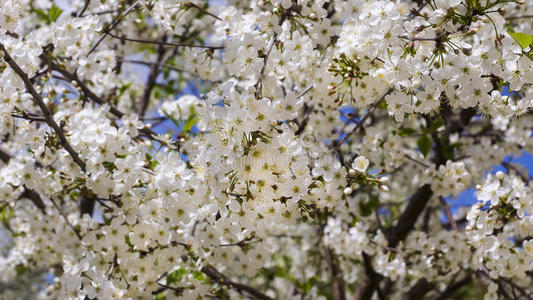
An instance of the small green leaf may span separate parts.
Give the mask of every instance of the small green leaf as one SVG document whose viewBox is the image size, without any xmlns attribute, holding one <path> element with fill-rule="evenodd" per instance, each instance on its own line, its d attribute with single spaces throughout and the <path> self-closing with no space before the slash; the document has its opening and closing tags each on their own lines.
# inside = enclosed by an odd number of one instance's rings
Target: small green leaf
<svg viewBox="0 0 533 300">
<path fill-rule="evenodd" d="M 524 49 L 531 45 L 531 44 L 533 41 L 533 36 L 523 33 L 512 32 L 508 32 L 509 35 L 520 45 L 522 49 Z"/>
<path fill-rule="evenodd" d="M 184 268 L 181 267 L 172 272 L 167 275 L 166 283 L 167 285 L 171 285 L 179 283 L 185 276 L 187 274 L 187 270 Z"/>
<path fill-rule="evenodd" d="M 56 21 L 59 17 L 63 11 L 57 6 L 55 4 L 49 9 L 48 13 L 41 9 L 37 9 L 33 8 L 30 10 L 37 14 L 37 17 L 48 25 Z"/>
<path fill-rule="evenodd" d="M 33 12 L 35 12 L 40 20 L 45 22 L 45 23 L 49 24 L 49 19 L 47 14 L 41 9 L 33 9 Z"/>
<path fill-rule="evenodd" d="M 371 215 L 375 209 L 379 207 L 380 205 L 379 199 L 377 197 L 373 197 L 367 202 L 360 202 L 359 204 L 362 216 L 367 217 Z"/>
<path fill-rule="evenodd" d="M 184 129 L 186 131 L 190 131 L 192 128 L 199 120 L 196 116 L 192 115 L 191 115 L 187 121 L 185 122 Z"/>
<path fill-rule="evenodd" d="M 443 118 L 439 116 L 439 117 L 434 120 L 429 128 L 429 132 L 435 132 L 439 128 L 445 124 L 445 122 Z"/>
<path fill-rule="evenodd" d="M 417 144 L 420 151 L 424 156 L 425 158 L 429 152 L 431 148 L 431 144 L 432 144 L 431 140 L 427 135 L 423 135 L 419 140 L 418 138 Z"/>
<path fill-rule="evenodd" d="M 180 124 L 178 120 L 176 119 L 171 115 L 164 110 L 163 111 L 163 112 L 167 118 L 169 118 L 179 129 L 180 125 Z"/>
<path fill-rule="evenodd" d="M 54 3 L 50 9 L 48 13 L 48 19 L 50 23 L 52 23 L 56 21 L 63 11 L 57 6 Z"/>
<path fill-rule="evenodd" d="M 415 129 L 411 128 L 400 128 L 399 131 L 398 135 L 402 137 L 405 137 L 410 136 L 416 133 L 417 131 Z"/>
</svg>

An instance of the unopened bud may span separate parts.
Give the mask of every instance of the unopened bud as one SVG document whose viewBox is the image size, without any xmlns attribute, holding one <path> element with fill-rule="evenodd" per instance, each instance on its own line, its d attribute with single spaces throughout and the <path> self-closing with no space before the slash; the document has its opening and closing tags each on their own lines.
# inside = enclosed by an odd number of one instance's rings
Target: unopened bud
<svg viewBox="0 0 533 300">
<path fill-rule="evenodd" d="M 380 178 L 380 182 L 385 183 L 383 182 L 388 182 L 390 178 L 388 176 L 384 176 Z"/>
<path fill-rule="evenodd" d="M 353 191 L 354 190 L 350 187 L 346 187 L 344 190 L 344 194 L 348 195 L 352 193 Z"/>
</svg>

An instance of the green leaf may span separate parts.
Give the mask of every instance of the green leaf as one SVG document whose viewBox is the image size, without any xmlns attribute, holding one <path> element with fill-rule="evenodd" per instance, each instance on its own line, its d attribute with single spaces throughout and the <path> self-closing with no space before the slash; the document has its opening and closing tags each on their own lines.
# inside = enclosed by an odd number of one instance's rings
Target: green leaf
<svg viewBox="0 0 533 300">
<path fill-rule="evenodd" d="M 431 140 L 427 135 L 423 135 L 419 140 L 418 138 L 417 144 L 420 151 L 424 156 L 425 158 L 429 152 L 431 148 L 431 144 L 432 144 Z"/>
<path fill-rule="evenodd" d="M 25 273 L 25 272 L 29 270 L 28 269 L 27 267 L 21 264 L 19 264 L 15 266 L 16 275 L 19 276 L 20 276 Z"/>
<path fill-rule="evenodd" d="M 201 271 L 195 270 L 193 272 L 193 278 L 199 281 L 206 282 L 207 280 L 207 278 Z"/>
<path fill-rule="evenodd" d="M 178 120 L 176 119 L 171 115 L 164 110 L 163 111 L 164 115 L 168 118 L 179 128 L 180 126 L 180 124 Z"/>
<path fill-rule="evenodd" d="M 187 270 L 184 268 L 181 267 L 172 272 L 167 275 L 166 283 L 167 285 L 171 285 L 179 283 L 185 276 L 187 274 Z"/>
<path fill-rule="evenodd" d="M 445 124 L 445 122 L 443 118 L 439 116 L 439 117 L 434 120 L 429 128 L 429 132 L 435 132 L 439 128 Z"/>
<path fill-rule="evenodd" d="M 184 130 L 187 132 L 191 130 L 192 128 L 199 120 L 194 109 L 194 107 L 191 107 L 190 110 L 190 114 L 184 125 Z"/>
<path fill-rule="evenodd" d="M 54 3 L 50 9 L 48 13 L 48 19 L 50 23 L 52 23 L 56 21 L 63 11 L 57 6 Z"/>
<path fill-rule="evenodd" d="M 108 172 L 113 172 L 116 168 L 115 164 L 112 162 L 106 161 L 105 160 L 102 164 L 106 170 L 110 171 Z"/>
<path fill-rule="evenodd" d="M 37 17 L 48 25 L 56 21 L 59 17 L 63 11 L 57 6 L 54 3 L 47 13 L 41 9 L 36 9 L 34 8 L 30 10 L 37 14 Z"/>
<path fill-rule="evenodd" d="M 523 33 L 512 32 L 508 32 L 509 35 L 520 45 L 522 49 L 524 49 L 531 45 L 531 44 L 533 41 L 533 36 Z"/>
<path fill-rule="evenodd" d="M 36 13 L 38 18 L 42 21 L 43 21 L 47 24 L 49 24 L 49 19 L 47 14 L 41 9 L 32 9 L 34 10 L 32 11 Z"/>
<path fill-rule="evenodd" d="M 399 136 L 404 137 L 410 136 L 416 133 L 417 131 L 415 129 L 411 128 L 400 128 L 399 131 Z"/>
<path fill-rule="evenodd" d="M 186 122 L 184 126 L 184 130 L 186 131 L 190 131 L 192 128 L 199 120 L 197 117 L 192 117 L 194 118 L 189 118 Z"/>
<path fill-rule="evenodd" d="M 379 207 L 380 205 L 379 199 L 377 197 L 373 197 L 367 202 L 360 202 L 359 204 L 362 216 L 367 217 L 371 215 L 375 209 Z"/>
</svg>

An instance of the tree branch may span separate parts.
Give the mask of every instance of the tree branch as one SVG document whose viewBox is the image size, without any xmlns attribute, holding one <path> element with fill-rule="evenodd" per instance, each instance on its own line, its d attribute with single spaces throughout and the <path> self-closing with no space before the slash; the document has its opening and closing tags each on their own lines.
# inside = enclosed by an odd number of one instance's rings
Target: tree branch
<svg viewBox="0 0 533 300">
<path fill-rule="evenodd" d="M 329 247 L 324 247 L 325 257 L 330 269 L 332 279 L 333 299 L 336 300 L 346 300 L 345 285 L 342 270 L 341 270 L 334 253 Z"/>
<path fill-rule="evenodd" d="M 12 58 L 2 43 L 0 43 L 0 50 L 4 52 L 4 59 L 15 72 L 21 78 L 24 83 L 26 88 L 30 93 L 34 102 L 38 105 L 43 113 L 47 123 L 55 132 L 59 138 L 59 142 L 63 147 L 70 155 L 73 160 L 80 168 L 84 172 L 86 171 L 86 167 L 84 163 L 79 156 L 71 146 L 67 140 L 64 132 L 62 128 L 58 126 L 58 125 L 53 118 L 51 113 L 40 95 L 35 89 L 32 84 L 27 75 Z"/>
<path fill-rule="evenodd" d="M 217 270 L 211 265 L 206 266 L 202 267 L 201 271 L 214 281 L 222 285 L 232 288 L 234 288 L 240 292 L 243 291 L 257 299 L 268 300 L 272 300 L 274 299 L 266 295 L 254 288 L 246 285 L 235 282 L 231 280 Z"/>
<path fill-rule="evenodd" d="M 23 193 L 18 197 L 21 198 L 26 198 L 30 200 L 36 207 L 40 209 L 43 214 L 47 214 L 46 213 L 45 209 L 46 207 L 40 196 L 35 190 L 27 188 L 24 184 L 23 186 L 24 190 Z M 0 148 L 0 160 L 2 160 L 7 165 L 12 157 L 11 154 L 4 150 L 5 149 Z"/>
<path fill-rule="evenodd" d="M 189 8 L 193 7 L 210 16 L 220 21 L 222 21 L 222 19 L 212 13 L 201 7 L 191 2 L 188 1 L 184 3 L 184 7 Z"/>
<path fill-rule="evenodd" d="M 104 30 L 104 33 L 88 52 L 87 55 L 91 54 L 105 38 L 124 18 L 126 16 L 138 6 L 139 2 L 140 1 L 137 1 L 129 7 L 123 14 L 121 14 L 114 19 L 109 27 Z"/>
<path fill-rule="evenodd" d="M 387 237 L 389 247 L 396 247 L 400 241 L 404 240 L 408 233 L 413 229 L 418 217 L 423 211 L 427 203 L 430 199 L 433 194 L 430 184 L 425 184 L 416 191 L 410 198 L 407 206 L 402 214 L 399 218 L 396 225 L 388 232 Z"/>
<path fill-rule="evenodd" d="M 84 95 L 95 102 L 101 105 L 107 104 L 110 108 L 110 113 L 114 115 L 119 118 L 122 118 L 125 114 L 112 105 L 107 101 L 98 96 L 88 88 L 86 84 L 74 73 L 71 73 L 58 65 L 51 60 L 47 60 L 51 67 L 51 69 L 56 71 L 63 75 L 68 81 L 72 81 L 76 82 L 81 89 Z M 144 135 L 149 138 L 156 140 L 164 144 L 164 143 L 156 138 L 156 133 L 149 129 L 145 127 L 139 130 Z"/>
<path fill-rule="evenodd" d="M 160 70 L 159 63 L 161 63 L 166 52 L 162 44 L 159 44 L 157 58 L 155 63 L 151 65 L 150 70 L 149 77 L 148 77 L 140 104 L 137 110 L 137 114 L 140 116 L 144 116 L 147 108 L 149 104 L 150 97 L 158 75 Z M 166 39 L 166 35 L 161 36 L 161 43 Z"/>
<path fill-rule="evenodd" d="M 148 44 L 155 44 L 165 46 L 182 47 L 203 48 L 214 50 L 220 49 L 224 49 L 224 46 L 220 46 L 202 45 L 185 43 L 165 42 L 161 41 L 145 40 L 126 37 L 122 37 L 109 32 L 108 35 L 114 38 L 119 39 L 125 41 Z"/>
<path fill-rule="evenodd" d="M 67 217 L 57 203 L 51 198 L 49 198 L 51 202 L 52 202 L 54 206 L 58 211 L 66 223 L 73 231 L 80 241 L 82 240 L 82 237 L 79 232 L 70 222 Z"/>
<path fill-rule="evenodd" d="M 351 131 L 344 136 L 342 140 L 337 143 L 336 148 L 340 148 L 349 137 L 356 132 L 361 129 L 364 124 L 364 123 L 373 113 L 378 106 L 384 101 L 385 97 L 391 93 L 392 93 L 393 89 L 389 88 L 386 92 L 378 101 L 374 103 L 367 113 L 357 124 Z"/>
</svg>

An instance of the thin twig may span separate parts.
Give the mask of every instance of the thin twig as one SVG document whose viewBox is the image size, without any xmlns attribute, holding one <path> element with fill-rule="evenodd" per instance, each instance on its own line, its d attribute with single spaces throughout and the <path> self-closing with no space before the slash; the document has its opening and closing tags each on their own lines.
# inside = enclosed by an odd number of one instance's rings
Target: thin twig
<svg viewBox="0 0 533 300">
<path fill-rule="evenodd" d="M 154 44 L 166 46 L 181 47 L 203 48 L 214 50 L 220 49 L 224 49 L 224 46 L 199 45 L 199 44 L 180 43 L 170 42 L 157 41 L 149 40 L 138 39 L 126 37 L 122 37 L 117 35 L 110 32 L 109 31 L 108 35 L 114 38 L 119 39 L 125 41 L 148 44 Z"/>
<path fill-rule="evenodd" d="M 66 223 L 73 231 L 81 242 L 82 238 L 82 237 L 78 231 L 70 222 L 67 217 L 57 203 L 51 198 L 49 198 L 50 200 L 63 218 Z"/>
<path fill-rule="evenodd" d="M 184 3 L 184 6 L 187 8 L 193 7 L 212 17 L 220 21 L 222 21 L 222 19 L 212 13 L 201 7 L 191 2 L 188 1 Z"/>
<path fill-rule="evenodd" d="M 386 96 L 390 94 L 393 90 L 393 88 L 389 88 L 385 94 L 376 102 L 375 102 L 367 113 L 357 124 L 350 132 L 346 134 L 343 138 L 335 147 L 340 148 L 345 141 L 353 134 L 359 130 L 363 128 L 362 127 L 364 123 L 373 113 L 378 106 L 385 100 Z"/>
<path fill-rule="evenodd" d="M 332 250 L 328 247 L 324 246 L 325 257 L 330 269 L 332 279 L 333 297 L 334 300 L 346 300 L 345 285 L 342 270 L 341 270 L 336 257 Z"/>
<path fill-rule="evenodd" d="M 307 87 L 295 97 L 299 98 L 302 97 L 306 94 L 311 90 L 314 88 L 313 84 L 312 84 Z"/>
<path fill-rule="evenodd" d="M 443 197 L 441 196 L 440 195 L 439 199 L 445 211 L 447 217 L 454 231 L 459 232 L 459 230 L 452 213 L 451 212 L 450 207 Z"/>
<path fill-rule="evenodd" d="M 426 168 L 429 168 L 429 165 L 413 158 L 407 154 L 404 154 L 404 157 L 411 161 L 416 163 Z"/>
<path fill-rule="evenodd" d="M 87 55 L 91 54 L 105 38 L 123 19 L 126 16 L 131 12 L 138 6 L 139 2 L 140 1 L 137 1 L 129 7 L 123 14 L 121 14 L 115 18 L 110 26 L 106 29 L 105 29 L 104 33 L 88 52 Z"/>
<path fill-rule="evenodd" d="M 141 60 L 136 60 L 123 58 L 119 58 L 120 61 L 133 64 L 138 64 L 151 66 L 153 65 L 157 65 L 163 68 L 171 70 L 178 72 L 184 72 L 194 74 L 194 73 L 188 71 L 183 69 L 180 69 L 171 65 L 167 64 L 160 63 L 154 62 L 145 61 Z"/>
<path fill-rule="evenodd" d="M 506 20 L 514 20 L 528 18 L 533 18 L 533 15 L 524 15 L 520 16 L 516 16 L 506 17 Z"/>
<path fill-rule="evenodd" d="M 27 90 L 29 91 L 32 96 L 33 101 L 38 105 L 43 113 L 47 123 L 55 132 L 59 138 L 59 142 L 63 147 L 70 155 L 74 161 L 81 169 L 84 173 L 86 170 L 85 163 L 81 159 L 78 154 L 71 146 L 67 140 L 65 134 L 63 130 L 54 120 L 50 111 L 44 102 L 41 96 L 35 89 L 32 84 L 27 75 L 12 58 L 2 43 L 0 43 L 0 50 L 4 52 L 4 59 L 23 81 Z"/>
<path fill-rule="evenodd" d="M 263 64 L 260 71 L 257 82 L 256 82 L 255 86 L 256 90 L 255 94 L 257 99 L 259 99 L 262 95 L 262 83 L 264 76 L 265 71 L 269 56 L 276 40 L 277 38 L 277 33 L 274 33 L 274 34 L 269 42 L 266 47 L 266 51 L 263 60 Z"/>
<path fill-rule="evenodd" d="M 77 17 L 82 17 L 84 13 L 90 4 L 90 0 L 85 0 L 85 4 L 83 8 L 81 10 L 77 15 Z"/>
<path fill-rule="evenodd" d="M 137 115 L 144 116 L 149 104 L 150 98 L 151 93 L 156 82 L 156 79 L 159 74 L 160 70 L 159 63 L 161 63 L 166 52 L 166 51 L 162 44 L 159 44 L 158 48 L 157 57 L 155 64 L 151 65 L 149 74 L 144 90 L 141 100 L 140 104 L 137 109 Z M 164 34 L 159 41 L 164 42 L 167 36 Z"/>
<path fill-rule="evenodd" d="M 247 285 L 242 284 L 235 282 L 231 280 L 223 274 L 221 273 L 212 266 L 208 265 L 203 267 L 202 267 L 201 271 L 214 281 L 220 284 L 231 288 L 235 288 L 237 291 L 241 292 L 243 291 L 255 298 L 265 300 L 273 300 L 272 298 L 254 288 Z"/>
<path fill-rule="evenodd" d="M 63 75 L 69 81 L 75 81 L 81 89 L 83 94 L 95 102 L 101 105 L 106 104 L 110 107 L 110 113 L 114 115 L 119 118 L 122 118 L 125 114 L 112 105 L 107 101 L 98 96 L 88 88 L 86 84 L 74 73 L 69 72 L 50 60 L 48 62 L 53 70 L 57 71 Z M 157 141 L 166 145 L 166 143 L 156 138 L 156 133 L 149 129 L 145 127 L 139 130 L 143 135 L 149 138 Z"/>
</svg>

